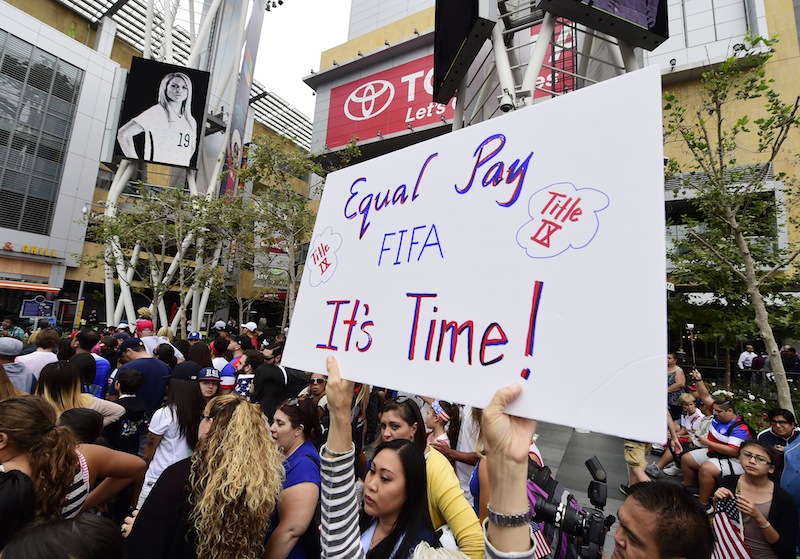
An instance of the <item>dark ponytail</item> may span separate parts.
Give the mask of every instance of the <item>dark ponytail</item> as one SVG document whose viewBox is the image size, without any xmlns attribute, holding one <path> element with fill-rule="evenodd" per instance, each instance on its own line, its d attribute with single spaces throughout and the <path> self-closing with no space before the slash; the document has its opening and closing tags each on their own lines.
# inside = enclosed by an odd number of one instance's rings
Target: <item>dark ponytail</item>
<svg viewBox="0 0 800 559">
<path fill-rule="evenodd" d="M 461 420 L 460 417 L 460 408 L 456 405 L 445 401 L 439 400 L 439 402 L 444 412 L 450 417 L 447 431 L 447 435 L 452 449 L 456 449 L 457 444 L 460 431 Z"/>
</svg>

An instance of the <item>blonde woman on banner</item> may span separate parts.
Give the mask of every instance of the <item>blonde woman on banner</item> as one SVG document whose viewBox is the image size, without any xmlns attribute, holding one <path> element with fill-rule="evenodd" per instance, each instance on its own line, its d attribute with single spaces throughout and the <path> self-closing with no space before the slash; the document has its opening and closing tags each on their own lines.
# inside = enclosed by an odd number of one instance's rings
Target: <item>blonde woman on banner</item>
<svg viewBox="0 0 800 559">
<path fill-rule="evenodd" d="M 189 77 L 181 72 L 172 72 L 165 75 L 160 83 L 158 93 L 158 102 L 119 128 L 117 135 L 117 139 L 125 157 L 185 167 L 189 167 L 197 146 L 197 122 L 191 113 L 192 105 L 192 83 Z M 134 137 L 144 133 L 144 153 L 140 155 L 135 148 Z"/>
</svg>

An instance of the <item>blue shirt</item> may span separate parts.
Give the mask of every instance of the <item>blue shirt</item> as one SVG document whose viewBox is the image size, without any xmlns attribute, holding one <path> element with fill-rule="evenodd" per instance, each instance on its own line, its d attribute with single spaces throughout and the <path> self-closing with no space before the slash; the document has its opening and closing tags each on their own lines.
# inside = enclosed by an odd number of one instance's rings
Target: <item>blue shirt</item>
<svg viewBox="0 0 800 559">
<path fill-rule="evenodd" d="M 96 397 L 103 399 L 105 395 L 105 391 L 108 383 L 108 379 L 111 371 L 111 366 L 108 360 L 95 354 L 91 354 L 96 363 L 96 374 L 94 384 L 100 387 L 99 395 Z"/>
<path fill-rule="evenodd" d="M 319 454 L 315 446 L 310 441 L 306 441 L 294 451 L 284 462 L 286 476 L 283 487 L 284 490 L 300 483 L 313 483 L 319 488 L 321 484 Z M 299 540 L 286 559 L 308 559 L 302 544 Z M 270 522 L 270 527 L 265 542 L 267 542 L 280 521 L 276 507 Z"/>
<path fill-rule="evenodd" d="M 145 402 L 147 411 L 152 412 L 161 407 L 164 396 L 167 383 L 166 377 L 172 373 L 169 366 L 156 358 L 144 357 L 132 361 L 120 367 L 117 374 L 123 370 L 132 369 L 141 372 L 144 378 L 144 383 L 137 393 Z"/>
</svg>

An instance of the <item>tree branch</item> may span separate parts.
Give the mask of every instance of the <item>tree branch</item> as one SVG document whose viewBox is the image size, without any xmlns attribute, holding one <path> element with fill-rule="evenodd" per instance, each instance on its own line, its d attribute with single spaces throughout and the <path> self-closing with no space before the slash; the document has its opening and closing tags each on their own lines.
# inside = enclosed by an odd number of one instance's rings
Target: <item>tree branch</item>
<svg viewBox="0 0 800 559">
<path fill-rule="evenodd" d="M 759 287 L 768 279 L 778 271 L 792 263 L 800 254 L 800 247 L 799 247 L 783 261 L 775 266 L 771 269 L 763 276 L 756 282 Z"/>
<path fill-rule="evenodd" d="M 687 233 L 693 237 L 709 250 L 721 261 L 730 268 L 732 272 L 738 276 L 744 281 L 746 281 L 746 276 L 739 270 L 736 267 L 729 259 L 724 256 L 694 231 L 690 231 Z"/>
</svg>

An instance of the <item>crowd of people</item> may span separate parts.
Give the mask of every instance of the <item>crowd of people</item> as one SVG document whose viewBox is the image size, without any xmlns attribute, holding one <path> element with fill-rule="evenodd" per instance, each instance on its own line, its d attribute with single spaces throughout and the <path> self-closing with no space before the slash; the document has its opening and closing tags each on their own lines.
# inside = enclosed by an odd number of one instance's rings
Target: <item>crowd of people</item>
<svg viewBox="0 0 800 559">
<path fill-rule="evenodd" d="M 729 392 L 711 393 L 698 368 L 686 373 L 678 365 L 676 355 L 671 353 L 667 358 L 668 412 L 666 417 L 669 435 L 659 460 L 647 465 L 650 444 L 633 441 L 625 441 L 625 457 L 630 473 L 630 483 L 619 488 L 625 495 L 655 479 L 671 476 L 680 476 L 683 488 L 696 499 L 697 504 L 712 519 L 716 545 L 715 557 L 748 557 L 754 559 L 795 559 L 800 548 L 798 520 L 800 513 L 800 454 L 795 449 L 800 448 L 800 432 L 793 412 L 779 407 L 771 409 L 767 415 L 770 427 L 758 432 L 737 412 L 737 403 Z M 741 367 L 763 366 L 750 344 L 738 359 Z"/>
<path fill-rule="evenodd" d="M 485 410 L 458 405 L 430 395 L 417 395 L 345 381 L 333 356 L 326 359 L 326 374 L 301 372 L 282 366 L 284 336 L 268 337 L 252 322 L 238 330 L 220 322 L 205 339 L 198 331 L 179 341 L 168 329 L 156 331 L 144 308 L 137 323 L 103 335 L 90 326 L 74 332 L 67 341 L 45 329 L 33 333 L 27 347 L 15 336 L 0 336 L 0 500 L 2 557 L 51 557 L 46 546 L 60 537 L 70 557 L 268 558 L 545 557 L 550 551 L 534 535 L 528 487 L 529 461 L 542 466 L 546 460 L 536 445 L 535 422 L 502 413 L 522 390 L 516 384 L 499 390 Z M 796 487 L 781 488 L 780 474 L 798 480 L 800 457 L 794 458 L 798 432 L 792 412 L 779 409 L 770 414 L 771 428 L 755 437 L 736 414 L 734 402 L 713 399 L 697 371 L 685 375 L 671 354 L 668 369 L 669 401 L 670 448 L 657 464 L 641 463 L 646 452 L 633 441 L 626 442 L 626 458 L 637 473 L 624 489 L 628 497 L 619 511 L 615 557 L 710 557 L 714 540 L 706 509 L 733 498 L 743 516 L 744 544 L 753 550 L 752 558 L 793 556 L 797 539 Z M 685 484 L 650 479 L 678 471 Z M 698 390 L 690 395 L 684 387 L 691 381 Z M 661 522 L 667 513 L 679 523 Z"/>
</svg>

